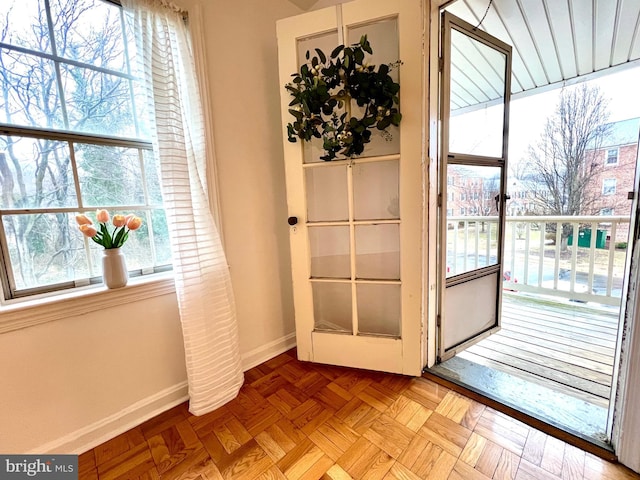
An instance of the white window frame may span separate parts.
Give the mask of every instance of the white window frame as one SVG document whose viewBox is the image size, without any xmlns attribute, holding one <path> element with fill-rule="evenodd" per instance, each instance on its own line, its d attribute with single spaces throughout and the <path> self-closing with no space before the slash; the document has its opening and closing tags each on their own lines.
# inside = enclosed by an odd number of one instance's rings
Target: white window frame
<svg viewBox="0 0 640 480">
<path fill-rule="evenodd" d="M 602 189 L 602 193 L 604 196 L 608 196 L 615 195 L 617 190 L 617 179 L 615 178 L 604 178 L 603 180 Z M 612 183 L 612 185 L 607 186 L 607 183 Z"/>
<path fill-rule="evenodd" d="M 2 290 L 1 304 L 10 304 L 17 299 L 46 299 L 53 293 L 80 291 L 85 292 L 88 285 L 102 284 L 101 276 L 94 274 L 89 278 L 44 285 L 34 288 L 18 289 L 14 280 L 12 271 L 14 267 L 11 263 L 2 218 L 9 215 L 29 215 L 43 213 L 80 213 L 95 212 L 96 208 L 106 208 L 110 211 L 142 211 L 145 215 L 142 221 L 151 226 L 151 211 L 162 209 L 162 205 L 152 204 L 147 195 L 146 179 L 142 178 L 144 197 L 144 203 L 132 205 L 99 205 L 87 207 L 82 204 L 76 163 L 72 160 L 70 168 L 75 180 L 75 190 L 78 200 L 77 207 L 63 207 L 0 209 L 0 250 L 1 254 L 0 279 Z M 12 124 L 0 123 L 1 136 L 53 140 L 67 143 L 71 157 L 74 158 L 74 144 L 119 147 L 137 150 L 144 177 L 143 151 L 153 152 L 152 140 L 141 138 L 131 138 L 74 131 L 69 130 L 68 116 L 63 115 L 64 129 L 61 130 Z M 46 53 L 19 46 L 0 42 L 2 49 L 47 59 L 55 66 L 54 72 L 58 87 L 58 98 L 62 112 L 66 111 L 65 93 L 62 87 L 60 65 L 67 65 L 90 70 L 122 78 L 128 82 L 131 99 L 132 114 L 136 135 L 140 135 L 139 119 L 136 107 L 133 84 L 137 79 L 132 73 L 125 44 L 125 72 L 97 66 L 57 55 L 55 45 L 56 40 L 52 22 L 48 21 L 49 39 L 52 46 L 51 53 Z M 170 264 L 129 271 L 130 277 L 167 272 L 173 268 Z M 152 258 L 157 258 L 151 228 L 149 232 Z M 42 6 L 48 18 L 52 16 L 50 4 L 45 1 Z M 108 2 L 120 9 L 120 20 L 124 30 L 124 13 L 118 3 Z M 92 242 L 83 236 L 86 255 L 90 255 L 89 246 Z M 158 278 L 161 280 L 167 278 L 165 273 Z"/>
<path fill-rule="evenodd" d="M 604 160 L 605 166 L 613 166 L 618 165 L 619 161 L 619 147 L 614 147 L 616 148 L 609 148 L 605 150 L 605 158 Z M 609 154 L 612 152 L 615 152 L 615 161 L 611 162 L 609 159 L 613 157 Z"/>
</svg>

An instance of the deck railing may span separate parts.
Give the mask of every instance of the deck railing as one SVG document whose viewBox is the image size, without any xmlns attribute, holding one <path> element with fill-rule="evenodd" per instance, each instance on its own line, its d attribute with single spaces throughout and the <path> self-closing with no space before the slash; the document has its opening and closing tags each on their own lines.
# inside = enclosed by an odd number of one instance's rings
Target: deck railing
<svg viewBox="0 0 640 480">
<path fill-rule="evenodd" d="M 510 290 L 548 295 L 584 302 L 593 302 L 610 305 L 620 305 L 627 249 L 627 240 L 629 229 L 629 217 L 621 216 L 508 216 L 506 220 L 503 287 Z M 497 256 L 497 216 L 492 216 L 447 217 L 447 277 L 496 262 Z"/>
</svg>

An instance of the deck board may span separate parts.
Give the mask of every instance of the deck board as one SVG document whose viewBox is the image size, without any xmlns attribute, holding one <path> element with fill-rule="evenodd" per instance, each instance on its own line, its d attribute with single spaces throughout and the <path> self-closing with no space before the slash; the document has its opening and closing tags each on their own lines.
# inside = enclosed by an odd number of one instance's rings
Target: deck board
<svg viewBox="0 0 640 480">
<path fill-rule="evenodd" d="M 618 324 L 618 319 L 615 312 L 578 305 L 544 302 L 518 294 L 505 293 L 503 300 L 502 327 L 500 331 L 460 354 L 464 358 L 505 372 L 600 406 L 608 406 L 611 388 Z"/>
</svg>

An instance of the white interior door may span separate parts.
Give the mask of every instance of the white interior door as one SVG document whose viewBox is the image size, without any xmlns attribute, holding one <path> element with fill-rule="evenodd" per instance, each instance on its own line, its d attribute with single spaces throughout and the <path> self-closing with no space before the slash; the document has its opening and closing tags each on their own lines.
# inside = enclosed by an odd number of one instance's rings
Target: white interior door
<svg viewBox="0 0 640 480">
<path fill-rule="evenodd" d="M 502 285 L 503 232 L 505 216 L 508 130 L 511 65 L 511 47 L 445 11 L 442 16 L 442 44 L 441 109 L 442 130 L 441 225 L 441 276 L 443 285 L 438 323 L 438 360 L 443 361 L 499 329 Z"/>
<path fill-rule="evenodd" d="M 279 21 L 277 26 L 280 66 L 280 81 L 283 86 L 305 61 L 305 52 L 319 48 L 328 55 L 337 45 L 357 43 L 365 33 L 374 51 L 368 63 L 378 65 L 402 60 L 401 68 L 392 71 L 400 85 L 400 108 L 403 118 L 399 128 L 392 127 L 391 140 L 375 133 L 361 156 L 325 162 L 319 158 L 323 153 L 321 140 L 302 143 L 284 143 L 298 357 L 303 360 L 391 372 L 419 375 L 423 364 L 421 343 L 422 299 L 421 207 L 422 203 L 422 9 L 420 0 L 361 0 Z M 288 104 L 292 98 L 282 89 L 282 119 L 284 124 L 291 121 Z"/>
</svg>

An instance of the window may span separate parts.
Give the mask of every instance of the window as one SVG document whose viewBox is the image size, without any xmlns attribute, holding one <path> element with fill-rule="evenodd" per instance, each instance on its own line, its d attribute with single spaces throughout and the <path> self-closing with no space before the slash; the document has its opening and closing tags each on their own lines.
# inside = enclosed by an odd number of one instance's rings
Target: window
<svg viewBox="0 0 640 480">
<path fill-rule="evenodd" d="M 460 207 L 460 215 L 464 216 L 465 214 L 466 216 L 466 210 L 463 206 L 461 209 Z"/>
<path fill-rule="evenodd" d="M 609 216 L 614 215 L 614 212 L 613 208 L 602 208 L 600 211 L 600 215 L 605 216 Z"/>
<path fill-rule="evenodd" d="M 5 299 L 100 282 L 102 248 L 81 234 L 75 221 L 75 214 L 86 213 L 91 217 L 97 208 L 106 208 L 111 213 L 133 213 L 143 218 L 143 227 L 130 236 L 125 246 L 127 265 L 132 276 L 170 268 L 171 260 L 166 221 L 160 188 L 159 166 L 153 154 L 149 125 L 140 99 L 144 98 L 130 59 L 135 53 L 134 46 L 125 33 L 127 21 L 121 8 L 99 0 L 54 0 L 44 1 L 2 0 L 0 7 L 0 125 L 0 239 L 3 261 L 0 271 Z"/>
<path fill-rule="evenodd" d="M 616 186 L 617 180 L 614 178 L 607 178 L 603 180 L 603 184 L 602 193 L 604 195 L 614 195 L 616 192 Z"/>
<path fill-rule="evenodd" d="M 616 165 L 618 162 L 619 149 L 617 148 L 613 148 L 611 149 L 607 149 L 606 154 L 605 164 L 608 165 Z"/>
<path fill-rule="evenodd" d="M 467 197 L 466 193 L 460 193 L 460 199 L 461 201 L 465 201 L 467 198 Z"/>
</svg>

